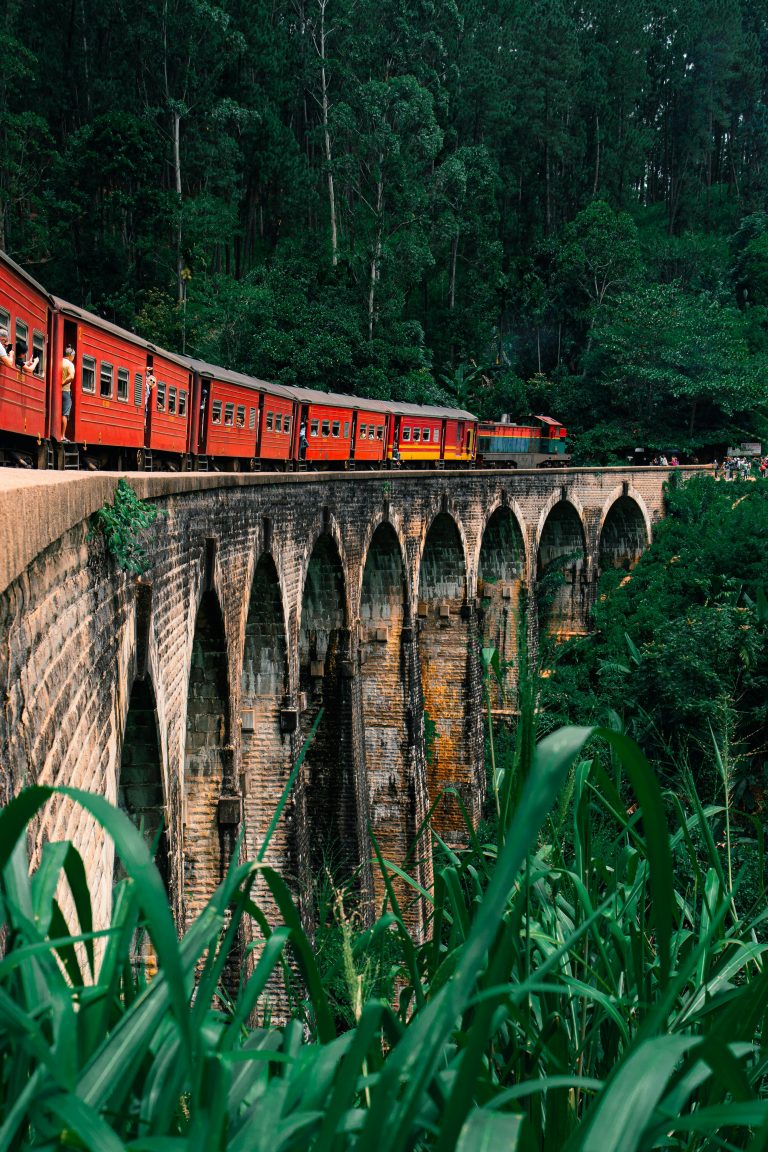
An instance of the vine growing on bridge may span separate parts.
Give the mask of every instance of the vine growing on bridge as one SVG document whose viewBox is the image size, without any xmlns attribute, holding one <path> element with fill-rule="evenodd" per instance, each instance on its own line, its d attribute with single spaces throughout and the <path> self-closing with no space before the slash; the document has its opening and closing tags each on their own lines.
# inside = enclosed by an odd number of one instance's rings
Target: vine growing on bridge
<svg viewBox="0 0 768 1152">
<path fill-rule="evenodd" d="M 142 540 L 142 535 L 162 513 L 155 505 L 140 499 L 125 479 L 119 479 L 113 503 L 103 505 L 95 514 L 95 531 L 103 534 L 108 552 L 113 556 L 119 568 L 124 571 L 140 575 L 148 569 L 149 563 Z"/>
</svg>

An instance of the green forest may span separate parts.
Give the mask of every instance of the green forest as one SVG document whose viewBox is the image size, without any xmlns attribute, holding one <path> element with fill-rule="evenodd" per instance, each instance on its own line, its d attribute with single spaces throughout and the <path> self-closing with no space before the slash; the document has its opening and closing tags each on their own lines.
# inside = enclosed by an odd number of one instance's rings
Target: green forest
<svg viewBox="0 0 768 1152">
<path fill-rule="evenodd" d="M 732 442 L 766 438 L 763 377 L 768 341 L 768 4 L 766 0 L 588 1 L 552 0 L 154 0 L 145 6 L 120 0 L 8 1 L 0 92 L 0 245 L 49 289 L 164 345 L 269 379 L 384 398 L 460 403 L 484 417 L 545 411 L 568 423 L 577 463 L 621 459 L 636 446 L 708 457 Z"/>
</svg>

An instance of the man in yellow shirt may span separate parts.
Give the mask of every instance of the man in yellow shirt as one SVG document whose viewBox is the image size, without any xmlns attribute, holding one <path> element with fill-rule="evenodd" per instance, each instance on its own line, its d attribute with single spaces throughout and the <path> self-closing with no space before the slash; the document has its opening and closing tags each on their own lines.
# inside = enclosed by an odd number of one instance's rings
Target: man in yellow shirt
<svg viewBox="0 0 768 1152">
<path fill-rule="evenodd" d="M 68 443 L 66 435 L 67 425 L 72 406 L 72 387 L 75 377 L 75 369 L 74 362 L 76 350 L 69 344 L 65 349 L 64 356 L 61 365 L 61 383 L 62 397 L 61 410 L 62 414 L 61 443 Z"/>
</svg>

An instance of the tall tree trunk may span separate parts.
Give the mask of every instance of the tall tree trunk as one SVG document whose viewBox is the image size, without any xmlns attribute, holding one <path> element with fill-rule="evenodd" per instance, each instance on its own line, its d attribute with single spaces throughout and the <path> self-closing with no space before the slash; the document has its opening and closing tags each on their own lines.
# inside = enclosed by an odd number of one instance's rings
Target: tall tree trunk
<svg viewBox="0 0 768 1152">
<path fill-rule="evenodd" d="M 460 224 L 457 228 L 452 244 L 450 277 L 449 286 L 449 308 L 452 312 L 455 307 L 457 262 L 460 234 Z"/>
<path fill-rule="evenodd" d="M 182 192 L 180 146 L 180 113 L 175 109 L 172 113 L 173 152 L 175 189 L 177 198 L 177 230 L 176 234 L 177 264 L 178 299 L 182 304 L 185 294 L 185 280 L 183 274 L 184 267 L 182 255 Z"/>
<path fill-rule="evenodd" d="M 333 267 L 337 265 L 338 255 L 337 215 L 332 165 L 332 151 L 329 124 L 329 85 L 326 66 L 326 35 L 325 16 L 328 0 L 317 0 L 320 13 L 320 34 L 316 46 L 321 63 L 321 106 L 325 160 L 327 171 L 327 183 L 331 232 L 331 254 Z"/>
<path fill-rule="evenodd" d="M 596 135 L 595 158 L 595 162 L 593 186 L 593 196 L 597 195 L 599 184 L 600 162 L 600 132 L 599 117 L 597 113 L 595 115 L 595 131 Z"/>
<path fill-rule="evenodd" d="M 369 342 L 373 337 L 373 331 L 375 323 L 375 298 L 376 288 L 380 275 L 380 263 L 382 251 L 383 217 L 383 177 L 379 176 L 377 184 L 376 209 L 376 234 L 370 268 L 369 297 L 368 302 L 368 334 Z M 380 165 L 383 165 L 383 157 L 380 157 Z"/>
</svg>

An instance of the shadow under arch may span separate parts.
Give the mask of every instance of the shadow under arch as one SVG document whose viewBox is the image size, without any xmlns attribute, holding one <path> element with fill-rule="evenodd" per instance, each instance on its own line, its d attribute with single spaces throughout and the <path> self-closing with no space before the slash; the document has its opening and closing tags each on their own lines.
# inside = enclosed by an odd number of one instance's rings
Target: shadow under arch
<svg viewBox="0 0 768 1152">
<path fill-rule="evenodd" d="M 623 494 L 609 506 L 601 527 L 598 551 L 598 561 L 600 569 L 619 568 L 629 571 L 637 562 L 649 543 L 648 531 L 643 511 L 635 499 L 627 494 Z"/>
<path fill-rule="evenodd" d="M 244 814 L 247 858 L 252 859 L 256 857 L 291 770 L 292 758 L 290 734 L 281 729 L 281 711 L 287 704 L 289 671 L 284 611 L 277 567 L 271 553 L 262 553 L 254 569 L 244 633 L 240 699 L 241 743 L 240 769 L 244 779 Z M 266 859 L 278 871 L 286 873 L 289 861 L 286 822 L 281 819 L 271 840 Z"/>
<path fill-rule="evenodd" d="M 524 592 L 524 578 L 526 567 L 525 545 L 519 522 L 510 508 L 502 505 L 496 508 L 488 520 L 482 537 L 478 565 L 478 593 L 483 609 L 482 631 L 483 645 L 498 652 L 503 676 L 501 686 L 494 682 L 491 688 L 491 698 L 497 708 L 503 712 L 511 709 L 518 676 L 516 664 L 520 645 L 520 628 L 524 626 L 525 603 Z"/>
<path fill-rule="evenodd" d="M 363 719 L 364 753 L 371 827 L 384 857 L 402 866 L 414 841 L 418 810 L 422 819 L 428 809 L 426 790 L 417 798 L 413 772 L 409 772 L 410 740 L 409 709 L 412 669 L 403 651 L 403 632 L 407 619 L 407 596 L 406 573 L 400 542 L 392 525 L 385 521 L 377 526 L 367 550 L 360 595 L 360 656 L 362 668 L 361 692 Z M 402 908 L 412 905 L 412 892 L 398 877 L 392 877 Z M 378 901 L 385 895 L 379 869 L 373 870 L 375 891 Z"/>
<path fill-rule="evenodd" d="M 155 694 L 151 678 L 133 680 L 122 744 L 118 779 L 117 798 L 118 805 L 141 830 L 149 847 L 154 849 L 154 860 L 167 891 L 170 883 L 167 816 Z M 114 882 L 121 880 L 124 874 L 119 858 L 115 855 Z"/>
<path fill-rule="evenodd" d="M 443 789 L 452 788 L 458 792 L 472 817 L 478 816 L 481 789 L 476 778 L 479 750 L 475 745 L 481 740 L 480 729 L 468 721 L 477 685 L 477 656 L 466 599 L 466 570 L 464 550 L 459 528 L 450 514 L 441 511 L 434 519 L 427 532 L 419 570 L 418 597 L 419 653 L 423 712 L 422 720 L 429 801 L 433 804 Z M 450 794 L 441 801 L 435 814 L 436 828 L 453 842 L 463 842 L 466 832 L 458 803 Z"/>
<path fill-rule="evenodd" d="M 302 764 L 302 816 L 299 829 L 299 856 L 302 904 L 310 921 L 315 921 L 315 912 L 309 907 L 315 894 L 308 890 L 331 879 L 335 885 L 356 887 L 355 873 L 362 860 L 352 748 L 352 671 L 350 657 L 350 635 L 347 617 L 345 578 L 338 546 L 329 532 L 322 532 L 316 539 L 308 563 L 303 590 L 299 631 L 299 688 L 303 698 L 299 729 L 302 740 L 308 736 L 321 708 L 324 714 Z"/>
<path fill-rule="evenodd" d="M 223 877 L 236 837 L 236 826 L 219 825 L 219 803 L 225 779 L 225 761 L 229 748 L 229 684 L 227 643 L 222 612 L 215 592 L 210 590 L 203 593 L 196 620 L 191 657 L 187 701 L 182 829 L 183 891 L 182 907 L 185 924 L 189 924 L 200 912 Z"/>
<path fill-rule="evenodd" d="M 587 591 L 586 544 L 584 528 L 577 509 L 570 501 L 562 499 L 552 506 L 542 527 L 537 553 L 536 576 L 536 597 L 540 640 L 547 634 L 559 637 L 581 634 L 586 630 Z"/>
</svg>

